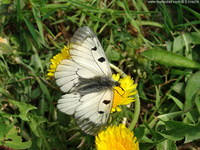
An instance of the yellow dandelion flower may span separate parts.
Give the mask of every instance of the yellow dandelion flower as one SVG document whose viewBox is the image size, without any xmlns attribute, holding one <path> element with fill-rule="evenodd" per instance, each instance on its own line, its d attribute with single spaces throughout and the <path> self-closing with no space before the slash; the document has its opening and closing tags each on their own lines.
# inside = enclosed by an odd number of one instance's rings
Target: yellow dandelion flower
<svg viewBox="0 0 200 150">
<path fill-rule="evenodd" d="M 138 94 L 137 93 L 137 89 L 136 91 L 137 84 L 133 82 L 135 81 L 129 76 L 127 76 L 125 77 L 120 79 L 120 75 L 118 74 L 114 74 L 113 73 L 112 78 L 120 83 L 120 86 L 118 86 L 114 87 L 114 95 L 113 104 L 111 112 L 120 111 L 121 111 L 121 107 L 120 109 L 119 105 L 127 105 L 134 101 L 135 99 L 134 100 L 134 95 Z"/>
<path fill-rule="evenodd" d="M 134 133 L 127 128 L 122 124 L 118 125 L 120 126 L 109 126 L 105 131 L 101 131 L 95 138 L 95 142 L 97 149 L 98 150 L 139 150 L 139 144 L 136 137 L 134 137 Z"/>
<path fill-rule="evenodd" d="M 69 46 L 64 46 L 64 47 L 61 51 L 61 53 L 59 53 L 53 57 L 50 61 L 51 61 L 50 68 L 48 71 L 47 75 L 47 79 L 51 78 L 53 77 L 57 67 L 62 60 L 64 59 L 68 59 L 70 58 L 69 51 Z"/>
</svg>

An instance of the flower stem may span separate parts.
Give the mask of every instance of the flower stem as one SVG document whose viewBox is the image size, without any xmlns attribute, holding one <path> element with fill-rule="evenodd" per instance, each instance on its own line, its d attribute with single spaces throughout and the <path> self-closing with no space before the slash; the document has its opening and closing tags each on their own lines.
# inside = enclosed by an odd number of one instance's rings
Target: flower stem
<svg viewBox="0 0 200 150">
<path fill-rule="evenodd" d="M 110 67 L 116 71 L 117 72 L 123 77 L 127 76 L 123 71 L 116 66 L 110 63 Z"/>
<path fill-rule="evenodd" d="M 135 110 L 133 115 L 132 120 L 129 126 L 129 129 L 132 130 L 133 130 L 135 126 L 138 121 L 140 112 L 140 100 L 138 92 L 136 95 L 135 102 Z"/>
</svg>

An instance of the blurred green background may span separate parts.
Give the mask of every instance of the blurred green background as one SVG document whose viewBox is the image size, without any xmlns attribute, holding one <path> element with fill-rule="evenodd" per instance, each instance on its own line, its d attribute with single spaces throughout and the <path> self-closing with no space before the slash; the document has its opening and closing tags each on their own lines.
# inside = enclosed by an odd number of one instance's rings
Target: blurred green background
<svg viewBox="0 0 200 150">
<path fill-rule="evenodd" d="M 138 139 L 141 150 L 155 149 L 160 150 L 194 150 L 200 148 L 200 74 L 199 70 L 200 66 L 200 33 L 199 29 L 200 25 L 200 5 L 198 0 L 185 0 L 184 2 L 174 1 L 168 1 L 162 2 L 158 1 L 126 0 L 122 1 L 118 0 L 25 0 L 0 0 L 0 145 L 0 149 L 61 150 L 74 150 L 78 148 L 85 150 L 95 150 L 94 137 L 83 134 L 75 123 L 72 116 L 68 116 L 63 114 L 57 110 L 56 104 L 62 93 L 56 85 L 54 79 L 46 80 L 46 74 L 50 64 L 50 59 L 62 49 L 69 41 L 75 31 L 81 26 L 86 25 L 92 28 L 96 33 L 103 47 L 110 62 L 122 69 L 126 74 L 131 75 L 138 84 L 138 90 L 141 104 L 139 118 L 135 127 L 134 132 Z M 123 111 L 112 114 L 113 124 L 118 124 L 126 117 L 128 126 L 133 119 L 134 111 L 134 103 L 130 108 L 122 107 Z"/>
</svg>

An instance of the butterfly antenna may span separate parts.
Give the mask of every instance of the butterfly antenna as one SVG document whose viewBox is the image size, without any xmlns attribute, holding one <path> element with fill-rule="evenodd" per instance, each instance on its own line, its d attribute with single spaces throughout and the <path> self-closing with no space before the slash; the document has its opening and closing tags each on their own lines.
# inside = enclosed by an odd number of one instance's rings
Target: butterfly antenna
<svg viewBox="0 0 200 150">
<path fill-rule="evenodd" d="M 120 87 L 123 92 L 123 94 L 120 94 L 118 90 L 115 89 L 118 94 L 122 97 L 124 98 L 124 96 L 123 96 L 125 93 L 124 89 L 120 86 L 122 85 L 118 85 L 118 87 Z"/>
</svg>

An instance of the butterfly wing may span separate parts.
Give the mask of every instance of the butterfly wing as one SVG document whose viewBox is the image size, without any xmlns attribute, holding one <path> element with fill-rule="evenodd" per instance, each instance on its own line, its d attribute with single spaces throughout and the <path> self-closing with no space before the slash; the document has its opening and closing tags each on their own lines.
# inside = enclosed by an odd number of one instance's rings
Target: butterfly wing
<svg viewBox="0 0 200 150">
<path fill-rule="evenodd" d="M 58 102 L 58 109 L 63 112 L 69 115 L 74 115 L 77 123 L 80 128 L 85 132 L 92 135 L 98 132 L 101 127 L 105 125 L 108 119 L 110 112 L 112 104 L 113 95 L 113 91 L 110 89 L 106 89 L 99 92 L 95 92 L 83 94 L 79 93 L 77 89 L 82 78 L 89 79 L 99 76 L 106 76 L 111 78 L 111 70 L 107 59 L 105 55 L 102 47 L 94 32 L 88 27 L 84 26 L 79 28 L 75 33 L 71 40 L 69 52 L 70 58 L 61 61 L 56 70 L 55 75 L 56 81 L 61 90 L 67 94 L 63 95 Z M 96 88 L 95 86 L 91 88 Z"/>
<path fill-rule="evenodd" d="M 103 49 L 98 39 L 95 34 L 89 27 L 85 26 L 83 26 L 78 29 L 71 40 L 71 49 L 70 54 L 73 60 L 79 64 L 79 65 L 83 66 L 89 70 L 96 73 L 101 76 L 111 76 L 111 70 L 108 61 L 106 57 Z"/>
<path fill-rule="evenodd" d="M 96 134 L 102 127 L 106 125 L 110 112 L 112 104 L 113 95 L 113 91 L 109 89 L 108 89 L 101 92 L 92 93 L 85 95 L 81 97 L 81 95 L 77 93 L 72 93 L 63 95 L 61 99 L 58 102 L 58 109 L 63 112 L 70 115 L 74 114 L 77 123 L 80 128 L 86 133 L 92 135 Z"/>
<path fill-rule="evenodd" d="M 95 34 L 89 27 L 85 26 L 83 26 L 78 29 L 73 36 L 71 40 L 69 52 L 70 56 L 70 59 L 66 59 L 61 61 L 61 62 L 58 66 L 55 73 L 55 77 L 57 84 L 63 92 L 67 93 L 72 91 L 75 89 L 80 78 L 92 78 L 96 76 L 107 76 L 111 77 L 112 73 L 107 59 L 104 53 L 104 51 L 98 39 Z"/>
<path fill-rule="evenodd" d="M 73 91 L 77 86 L 80 80 L 80 78 L 92 78 L 96 76 L 97 75 L 96 73 L 89 70 L 88 69 L 81 66 L 72 60 L 70 59 L 64 59 L 66 60 L 62 60 L 60 64 L 57 66 L 56 71 L 54 77 L 55 75 L 56 82 L 57 84 L 64 93 L 67 93 Z"/>
</svg>

